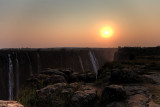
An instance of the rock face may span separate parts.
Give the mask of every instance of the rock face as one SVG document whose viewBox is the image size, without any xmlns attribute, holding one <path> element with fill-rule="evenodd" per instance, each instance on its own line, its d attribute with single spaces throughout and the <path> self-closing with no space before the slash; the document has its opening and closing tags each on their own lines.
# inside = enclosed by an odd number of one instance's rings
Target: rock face
<svg viewBox="0 0 160 107">
<path fill-rule="evenodd" d="M 52 85 L 48 85 L 48 86 L 39 90 L 37 90 L 37 93 L 39 97 L 50 96 L 54 95 L 54 93 L 55 93 L 66 86 L 68 85 L 65 83 L 59 83 Z"/>
<path fill-rule="evenodd" d="M 120 84 L 135 83 L 142 81 L 140 79 L 140 78 L 134 71 L 130 70 L 123 70 L 117 69 L 119 70 L 115 70 L 111 72 L 110 82 L 113 83 Z"/>
<path fill-rule="evenodd" d="M 84 107 L 93 106 L 94 105 L 97 98 L 97 93 L 95 89 L 90 87 L 85 87 L 84 85 L 80 91 L 76 91 L 73 95 L 71 101 L 71 107 Z"/>
<path fill-rule="evenodd" d="M 38 88 L 38 89 L 43 87 L 44 86 L 45 86 L 57 83 L 66 83 L 68 78 L 67 75 L 60 71 L 56 69 L 49 69 L 51 70 L 46 70 L 41 73 L 37 75 L 37 74 L 32 76 L 31 78 L 27 80 L 27 84 L 35 87 Z"/>
<path fill-rule="evenodd" d="M 58 84 L 50 85 L 48 86 L 39 90 L 37 90 L 38 99 L 41 100 L 45 101 L 47 104 L 47 100 L 48 100 L 52 101 L 48 103 L 50 103 L 50 105 L 64 106 L 77 107 L 81 107 L 85 106 L 86 107 L 92 105 L 94 105 L 97 98 L 97 94 L 96 89 L 93 88 L 88 86 L 82 85 L 78 83 L 72 83 L 67 85 L 66 83 L 56 83 Z M 57 101 L 57 97 L 60 97 L 62 101 L 62 102 L 60 105 L 58 101 Z M 38 106 L 40 106 L 40 107 L 44 104 L 42 104 Z"/>
<path fill-rule="evenodd" d="M 106 86 L 103 91 L 102 93 L 102 97 L 103 103 L 107 103 L 115 101 L 120 101 L 125 100 L 127 96 L 126 97 L 126 93 L 123 87 L 124 86 L 116 85 L 109 85 L 111 86 Z"/>
<path fill-rule="evenodd" d="M 84 73 L 75 73 L 71 70 L 64 70 L 52 69 L 48 69 L 46 70 L 45 70 L 39 74 L 36 74 L 32 76 L 27 81 L 27 85 L 30 85 L 35 87 L 38 88 L 38 89 L 48 85 L 52 85 L 58 83 L 66 83 L 81 82 L 94 82 L 96 79 L 96 74 L 94 73 L 89 73 L 91 72 L 87 73 L 88 72 Z"/>
<path fill-rule="evenodd" d="M 139 47 L 130 47 L 118 48 L 118 51 L 115 53 L 114 60 L 119 61 L 127 60 L 131 60 L 135 59 L 136 56 L 149 56 L 153 55 L 151 56 L 156 55 L 160 55 L 160 47 L 159 46 L 157 47 L 147 47 L 143 48 Z"/>
<path fill-rule="evenodd" d="M 16 101 L 6 101 L 0 100 L 0 107 L 25 107 Z"/>
<path fill-rule="evenodd" d="M 70 82 L 79 81 L 92 82 L 96 80 L 96 74 L 94 73 L 85 73 L 81 74 L 77 73 L 72 73 L 74 74 L 71 74 L 70 78 Z"/>
<path fill-rule="evenodd" d="M 95 73 L 86 72 L 84 73 L 75 73 L 71 70 L 67 70 L 49 69 L 49 68 L 38 74 L 34 75 L 29 79 L 27 80 L 26 89 L 24 89 L 24 93 L 22 94 L 20 99 L 27 99 L 24 105 L 31 104 L 28 106 L 49 107 L 47 106 L 56 107 L 58 106 L 63 107 L 80 107 L 93 105 L 94 106 L 97 100 L 97 90 L 91 85 L 87 85 L 84 83 L 89 82 L 93 82 L 89 84 L 93 84 L 96 79 L 96 77 Z M 30 94 L 32 97 L 26 95 L 26 93 L 30 92 Z M 36 92 L 36 94 L 34 93 L 32 92 Z M 28 89 L 29 87 L 29 91 Z"/>
<path fill-rule="evenodd" d="M 149 102 L 150 102 L 150 97 L 149 99 L 150 96 L 149 91 L 146 87 L 142 86 L 139 86 L 136 85 L 132 86 L 124 86 L 126 92 L 128 97 L 130 98 L 127 100 L 128 104 L 132 107 L 147 107 Z"/>
<path fill-rule="evenodd" d="M 111 107 L 159 107 L 159 105 L 155 104 L 151 99 L 151 97 L 149 91 L 146 87 L 137 85 L 124 85 L 123 87 L 119 85 L 109 85 L 111 86 L 106 86 L 103 91 L 102 95 L 103 103 L 102 101 L 102 106 Z"/>
<path fill-rule="evenodd" d="M 145 75 L 143 76 L 152 80 L 158 85 L 160 85 L 160 74 L 158 73 L 154 73 L 150 75 Z"/>
</svg>

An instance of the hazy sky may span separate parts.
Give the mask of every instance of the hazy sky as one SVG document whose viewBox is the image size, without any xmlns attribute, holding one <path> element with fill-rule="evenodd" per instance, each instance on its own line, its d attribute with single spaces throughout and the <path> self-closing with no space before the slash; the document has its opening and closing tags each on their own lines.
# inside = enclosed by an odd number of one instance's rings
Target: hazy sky
<svg viewBox="0 0 160 107">
<path fill-rule="evenodd" d="M 0 0 L 0 48 L 8 48 L 19 47 L 17 48 L 26 47 L 59 47 L 107 47 L 130 46 L 155 46 L 160 45 L 160 0 Z M 106 39 L 101 37 L 100 30 L 106 26 L 111 27 L 114 31 L 114 35 L 110 38 Z"/>
</svg>

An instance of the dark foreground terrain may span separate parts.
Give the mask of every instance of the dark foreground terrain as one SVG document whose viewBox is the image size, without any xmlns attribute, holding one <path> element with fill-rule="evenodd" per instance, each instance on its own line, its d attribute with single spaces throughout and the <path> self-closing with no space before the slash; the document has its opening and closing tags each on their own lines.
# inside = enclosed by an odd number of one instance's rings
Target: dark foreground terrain
<svg viewBox="0 0 160 107">
<path fill-rule="evenodd" d="M 38 74 L 33 75 L 30 79 L 28 79 L 25 85 L 21 88 L 20 93 L 17 99 L 22 104 L 26 107 L 160 107 L 160 59 L 159 48 L 156 49 L 154 48 L 155 51 L 150 52 L 146 51 L 147 49 L 136 48 L 120 49 L 115 55 L 115 61 L 106 63 L 98 72 L 98 76 L 92 72 L 75 72 L 70 69 L 52 69 L 48 68 L 42 71 Z M 146 53 L 143 52 L 145 49 Z M 134 49 L 134 53 L 132 52 Z M 137 51 L 140 50 L 141 52 Z"/>
</svg>

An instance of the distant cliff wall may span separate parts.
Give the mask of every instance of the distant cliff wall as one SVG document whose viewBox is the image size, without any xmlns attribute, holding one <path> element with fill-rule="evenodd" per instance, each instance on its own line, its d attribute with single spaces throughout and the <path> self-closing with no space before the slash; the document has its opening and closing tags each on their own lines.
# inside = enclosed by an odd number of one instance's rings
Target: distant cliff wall
<svg viewBox="0 0 160 107">
<path fill-rule="evenodd" d="M 0 99 L 6 100 L 8 99 L 12 100 L 13 99 L 17 96 L 19 88 L 23 85 L 27 78 L 29 78 L 31 75 L 39 73 L 42 70 L 46 68 L 56 68 L 60 69 L 71 68 L 73 71 L 78 72 L 92 71 L 95 72 L 106 62 L 108 62 L 113 61 L 114 55 L 114 53 L 118 50 L 114 48 L 55 48 L 53 49 L 6 49 L 0 50 Z"/>
<path fill-rule="evenodd" d="M 130 60 L 134 59 L 138 56 L 151 56 L 160 55 L 160 47 L 125 47 L 121 48 L 118 48 L 118 49 L 115 54 L 114 56 L 114 60 L 116 61 L 125 60 Z"/>
</svg>

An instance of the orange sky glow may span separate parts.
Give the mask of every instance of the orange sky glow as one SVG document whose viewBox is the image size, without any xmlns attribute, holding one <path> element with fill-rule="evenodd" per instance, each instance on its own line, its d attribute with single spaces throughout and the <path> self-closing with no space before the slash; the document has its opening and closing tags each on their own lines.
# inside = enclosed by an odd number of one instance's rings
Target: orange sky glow
<svg viewBox="0 0 160 107">
<path fill-rule="evenodd" d="M 54 1 L 46 0 L 47 1 L 39 0 L 35 1 L 31 0 L 14 0 L 16 1 L 8 0 L 9 1 L 3 0 L 0 3 L 0 15 L 1 13 L 0 22 L 0 48 L 20 48 L 25 47 L 36 48 L 59 47 L 107 47 L 130 46 L 140 46 L 144 47 L 149 46 L 156 46 L 160 45 L 159 41 L 160 41 L 160 4 L 160 0 L 137 0 L 131 1 L 107 0 L 95 0 L 89 1 L 83 0 L 79 1 L 71 0 L 67 1 L 63 0 L 52 0 Z M 105 27 L 109 27 L 109 36 L 102 36 L 102 31 Z M 104 33 L 108 34 L 108 31 Z"/>
</svg>

